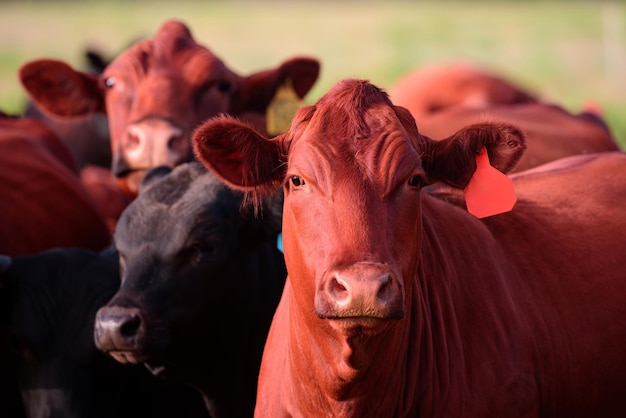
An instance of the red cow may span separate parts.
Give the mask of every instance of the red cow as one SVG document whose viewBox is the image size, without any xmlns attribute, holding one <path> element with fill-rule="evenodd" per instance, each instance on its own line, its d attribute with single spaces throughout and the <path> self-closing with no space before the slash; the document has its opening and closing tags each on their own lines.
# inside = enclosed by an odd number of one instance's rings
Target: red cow
<svg viewBox="0 0 626 418">
<path fill-rule="evenodd" d="M 111 237 L 99 208 L 80 182 L 77 167 L 69 150 L 55 135 L 39 122 L 28 118 L 0 117 L 0 184 L 2 198 L 0 202 L 0 254 L 11 255 L 29 254 L 60 246 L 82 247 L 94 250 L 101 250 L 109 244 Z"/>
<path fill-rule="evenodd" d="M 476 108 L 483 108 L 493 105 L 529 103 L 538 101 L 535 94 L 490 71 L 467 62 L 452 62 L 421 67 L 400 78 L 389 90 L 389 96 L 393 102 L 409 109 L 418 122 L 424 116 L 441 111 L 450 107 L 461 106 Z"/>
<path fill-rule="evenodd" d="M 626 285 L 622 254 L 626 243 L 626 154 L 620 152 L 571 157 L 513 177 L 518 201 L 510 213 L 478 219 L 466 211 L 455 189 L 474 183 L 478 151 L 485 149 L 494 167 L 507 172 L 523 152 L 524 136 L 515 126 L 504 124 L 471 125 L 438 142 L 420 134 L 408 110 L 394 105 L 382 91 L 365 81 L 347 79 L 336 86 L 314 105 L 300 110 L 287 133 L 270 140 L 235 120 L 220 117 L 207 122 L 195 132 L 194 145 L 200 159 L 232 187 L 261 195 L 280 182 L 284 185 L 283 239 L 288 278 L 267 339 L 259 378 L 256 417 L 541 417 L 621 417 L 626 407 L 626 322 Z M 450 185 L 450 191 L 434 197 L 423 185 L 439 181 Z"/>
<path fill-rule="evenodd" d="M 520 128 L 526 136 L 527 149 L 514 171 L 522 171 L 565 156 L 620 150 L 605 122 L 601 119 L 596 111 L 588 111 L 578 114 L 572 114 L 558 106 L 539 101 L 531 94 L 495 75 L 467 64 L 452 64 L 447 66 L 434 66 L 415 71 L 399 81 L 390 91 L 392 102 L 408 109 L 416 120 L 421 133 L 435 139 L 446 138 L 465 126 L 486 121 L 500 121 L 513 124 Z"/>
<path fill-rule="evenodd" d="M 263 123 L 265 110 L 279 87 L 289 80 L 298 96 L 303 97 L 311 88 L 319 75 L 319 62 L 308 58 L 292 58 L 278 67 L 243 77 L 233 72 L 207 48 L 195 42 L 188 28 L 180 22 L 169 21 L 164 23 L 153 39 L 140 41 L 122 53 L 98 76 L 74 70 L 65 63 L 53 60 L 39 60 L 25 64 L 19 72 L 21 82 L 36 105 L 57 116 L 77 117 L 105 110 L 109 123 L 112 152 L 112 170 L 116 176 L 124 179 L 124 186 L 131 197 L 136 196 L 140 180 L 148 169 L 159 165 L 174 166 L 192 159 L 191 133 L 200 122 L 221 112 L 242 116 L 253 121 Z"/>
</svg>

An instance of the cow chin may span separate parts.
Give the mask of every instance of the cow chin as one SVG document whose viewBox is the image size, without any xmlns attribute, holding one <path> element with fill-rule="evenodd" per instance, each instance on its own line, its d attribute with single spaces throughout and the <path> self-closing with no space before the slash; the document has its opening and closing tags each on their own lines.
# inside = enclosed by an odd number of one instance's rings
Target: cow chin
<svg viewBox="0 0 626 418">
<path fill-rule="evenodd" d="M 144 363 L 145 367 L 155 376 L 162 376 L 167 373 L 166 372 L 166 367 L 161 365 L 157 365 L 146 363 Z"/>
<path fill-rule="evenodd" d="M 116 350 L 114 351 L 109 351 L 108 354 L 114 359 L 120 363 L 125 364 L 138 364 L 146 362 L 150 357 L 140 352 L 128 351 Z"/>
<path fill-rule="evenodd" d="M 127 174 L 123 175 L 120 179 L 123 183 L 125 189 L 129 191 L 130 193 L 135 195 L 138 194 L 141 183 L 145 176 L 148 170 L 136 170 L 125 173 Z"/>
<path fill-rule="evenodd" d="M 327 320 L 333 330 L 343 336 L 349 338 L 370 337 L 378 334 L 382 332 L 390 325 L 391 321 L 388 319 L 373 317 L 346 317 L 344 318 L 327 318 Z"/>
</svg>

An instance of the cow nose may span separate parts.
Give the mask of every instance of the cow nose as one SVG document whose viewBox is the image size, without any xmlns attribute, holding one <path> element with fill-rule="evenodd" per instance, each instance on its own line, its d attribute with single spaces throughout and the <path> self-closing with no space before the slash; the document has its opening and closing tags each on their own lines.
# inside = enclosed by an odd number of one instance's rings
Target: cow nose
<svg viewBox="0 0 626 418">
<path fill-rule="evenodd" d="M 130 308 L 115 306 L 106 306 L 99 309 L 96 315 L 94 327 L 94 336 L 97 347 L 103 351 L 113 351 L 120 350 L 124 351 L 137 349 L 145 335 L 145 321 L 140 310 L 136 308 Z"/>
<path fill-rule="evenodd" d="M 147 169 L 159 165 L 175 166 L 190 159 L 191 149 L 191 143 L 181 128 L 161 119 L 150 119 L 129 125 L 121 143 L 121 151 L 127 164 L 134 169 Z"/>
<path fill-rule="evenodd" d="M 386 319 L 398 319 L 404 317 L 404 292 L 399 279 L 384 265 L 373 263 L 359 263 L 347 268 L 333 270 L 327 273 L 323 278 L 316 294 L 316 308 L 318 316 L 327 318 L 358 317 L 370 317 Z"/>
</svg>

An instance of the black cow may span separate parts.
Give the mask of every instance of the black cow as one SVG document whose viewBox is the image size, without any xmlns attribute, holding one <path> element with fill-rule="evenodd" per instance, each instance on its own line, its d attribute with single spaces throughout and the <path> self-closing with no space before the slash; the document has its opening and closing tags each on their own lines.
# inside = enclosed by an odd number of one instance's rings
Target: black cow
<svg viewBox="0 0 626 418">
<path fill-rule="evenodd" d="M 118 364 L 96 348 L 93 339 L 93 324 L 96 311 L 112 297 L 120 286 L 117 256 L 114 252 L 101 255 L 87 250 L 66 248 L 52 250 L 32 255 L 0 258 L 0 321 L 9 338 L 0 349 L 11 353 L 12 371 L 20 391 L 27 418 L 129 418 L 144 417 L 176 418 L 181 417 L 208 418 L 202 399 L 191 387 L 155 377 L 144 367 Z M 22 411 L 4 403 L 0 407 L 0 416 L 11 418 Z"/>
<path fill-rule="evenodd" d="M 275 244 L 281 227 L 282 193 L 255 210 L 245 205 L 243 194 L 231 190 L 197 163 L 188 163 L 173 169 L 162 167 L 160 174 L 150 174 L 138 197 L 123 213 L 118 223 L 114 238 L 120 257 L 122 287 L 109 303 L 98 311 L 94 333 L 97 346 L 122 363 L 144 363 L 158 375 L 189 383 L 201 392 L 212 417 L 252 417 L 255 402 L 257 376 L 266 335 L 286 278 L 286 270 L 282 254 Z"/>
</svg>

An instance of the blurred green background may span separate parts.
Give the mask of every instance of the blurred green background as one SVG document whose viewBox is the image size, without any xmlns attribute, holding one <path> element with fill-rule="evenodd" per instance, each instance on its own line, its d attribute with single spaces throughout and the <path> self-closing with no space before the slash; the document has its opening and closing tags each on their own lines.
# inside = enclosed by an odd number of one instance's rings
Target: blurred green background
<svg viewBox="0 0 626 418">
<path fill-rule="evenodd" d="M 494 70 L 549 100 L 577 112 L 588 99 L 595 102 L 603 109 L 614 134 L 626 149 L 626 3 L 617 1 L 360 1 L 321 0 L 295 1 L 209 1 L 180 0 L 176 1 L 0 1 L 0 109 L 12 113 L 21 112 L 25 96 L 16 76 L 19 66 L 28 60 L 45 57 L 62 59 L 77 67 L 84 67 L 83 53 L 87 47 L 96 48 L 111 58 L 139 38 L 151 36 L 166 19 L 175 18 L 187 23 L 198 42 L 203 43 L 224 60 L 231 69 L 243 75 L 274 66 L 294 55 L 316 56 L 322 63 L 321 79 L 306 99 L 310 103 L 320 97 L 338 80 L 348 77 L 366 78 L 384 89 L 412 69 L 426 64 L 460 59 L 473 61 Z"/>
</svg>

